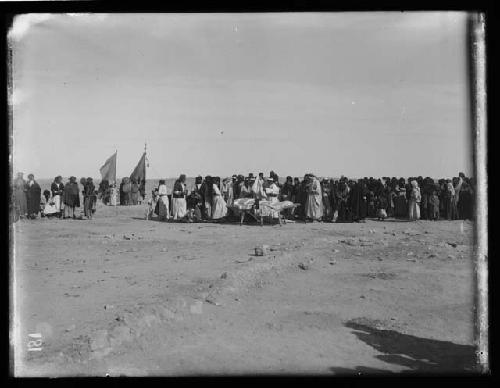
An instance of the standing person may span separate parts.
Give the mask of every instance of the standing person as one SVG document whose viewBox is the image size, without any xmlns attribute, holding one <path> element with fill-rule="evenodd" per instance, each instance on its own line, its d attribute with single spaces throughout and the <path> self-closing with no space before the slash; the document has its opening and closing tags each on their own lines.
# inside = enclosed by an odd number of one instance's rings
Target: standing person
<svg viewBox="0 0 500 388">
<path fill-rule="evenodd" d="M 291 176 L 287 176 L 284 184 L 282 188 L 281 189 L 281 196 L 280 200 L 283 201 L 289 201 L 294 202 L 294 189 L 293 180 Z M 286 218 L 290 219 L 293 218 L 293 208 L 285 210 L 285 214 Z"/>
<path fill-rule="evenodd" d="M 473 204 L 472 206 L 473 198 L 473 193 L 471 185 L 465 179 L 461 187 L 460 196 L 460 201 L 458 202 L 459 212 L 461 219 L 468 220 L 473 220 Z"/>
<path fill-rule="evenodd" d="M 315 221 L 321 221 L 323 214 L 322 194 L 320 182 L 313 174 L 309 174 L 310 178 L 310 183 L 308 187 L 307 193 L 306 212 L 306 219 L 310 219 L 314 222 Z"/>
<path fill-rule="evenodd" d="M 328 179 L 323 179 L 321 183 L 322 194 L 323 214 L 323 221 L 328 221 L 328 222 L 332 221 L 333 215 L 331 203 L 331 191 Z"/>
<path fill-rule="evenodd" d="M 420 217 L 420 207 L 421 197 L 420 190 L 418 184 L 416 180 L 412 180 L 410 183 L 412 187 L 410 194 L 409 207 L 409 220 L 412 221 L 418 220 Z"/>
<path fill-rule="evenodd" d="M 139 190 L 140 197 L 139 198 L 139 204 L 140 204 L 145 200 L 146 192 L 146 187 L 145 189 L 146 183 L 146 179 L 140 179 Z"/>
<path fill-rule="evenodd" d="M 51 188 L 52 200 L 54 203 L 55 208 L 59 218 L 62 216 L 62 205 L 61 207 L 62 201 L 62 196 L 64 188 L 64 184 L 62 182 L 62 178 L 61 176 L 57 176 L 51 185 Z"/>
<path fill-rule="evenodd" d="M 348 200 L 349 202 L 349 188 L 345 180 L 341 179 L 339 182 L 339 186 L 336 193 L 337 197 L 338 209 L 338 213 L 337 222 L 347 222 L 349 217 Z"/>
<path fill-rule="evenodd" d="M 35 180 L 33 174 L 28 174 L 27 191 L 27 202 L 28 218 L 35 219 L 40 211 L 41 189 L 39 185 Z"/>
<path fill-rule="evenodd" d="M 396 183 L 395 192 L 396 196 L 394 200 L 394 214 L 396 218 L 406 218 L 407 216 L 408 206 L 406 197 L 406 193 L 405 182 L 404 178 L 401 178 L 397 184 Z"/>
<path fill-rule="evenodd" d="M 453 185 L 449 179 L 446 182 L 445 190 L 444 195 L 444 217 L 449 221 L 453 220 L 455 216 L 455 211 L 454 207 L 455 203 L 455 189 Z"/>
<path fill-rule="evenodd" d="M 138 184 L 136 179 L 135 178 L 131 180 L 131 189 L 130 191 L 131 205 L 137 205 L 139 202 L 139 184 Z"/>
<path fill-rule="evenodd" d="M 131 204 L 131 193 L 132 185 L 130 179 L 126 177 L 126 178 L 122 179 L 124 180 L 123 190 L 124 196 L 124 205 L 128 205 L 127 206 Z"/>
<path fill-rule="evenodd" d="M 95 187 L 92 177 L 88 177 L 84 186 L 84 214 L 87 218 L 88 219 L 92 219 L 94 204 L 96 202 Z"/>
<path fill-rule="evenodd" d="M 226 203 L 223 198 L 220 190 L 218 185 L 221 178 L 215 177 L 213 181 L 212 188 L 212 219 L 219 220 L 227 215 L 227 207 Z"/>
<path fill-rule="evenodd" d="M 64 219 L 71 218 L 76 219 L 75 212 L 75 208 L 80 206 L 80 201 L 78 183 L 77 185 L 76 177 L 72 176 L 69 181 L 65 185 L 63 194 L 64 212 Z"/>
<path fill-rule="evenodd" d="M 161 221 L 168 220 L 170 217 L 169 207 L 169 203 L 167 191 L 167 187 L 165 183 L 165 180 L 161 180 L 159 181 L 158 192 L 159 197 L 158 204 L 158 214 L 159 218 Z"/>
<path fill-rule="evenodd" d="M 27 198 L 26 194 L 27 190 L 27 186 L 25 181 L 23 178 L 23 173 L 19 172 L 14 182 L 14 199 L 15 215 L 16 219 L 25 219 L 28 215 Z"/>
<path fill-rule="evenodd" d="M 349 199 L 349 205 L 351 212 L 353 222 L 358 222 L 363 221 L 364 217 L 363 216 L 364 201 L 363 196 L 363 189 L 361 184 L 362 180 L 360 178 L 357 182 L 353 182 L 350 192 Z"/>
<path fill-rule="evenodd" d="M 99 185 L 99 189 L 98 190 L 99 196 L 102 200 L 102 202 L 104 205 L 108 205 L 109 201 L 109 181 L 107 180 L 102 180 Z"/>
<path fill-rule="evenodd" d="M 123 189 L 125 182 L 125 178 L 123 178 L 120 183 L 119 189 L 119 193 L 120 205 L 125 205 L 125 194 L 123 190 Z"/>
<path fill-rule="evenodd" d="M 172 194 L 172 212 L 173 220 L 183 219 L 187 213 L 187 206 L 186 197 L 187 193 L 186 182 L 186 174 L 181 174 L 179 178 L 175 181 Z"/>
<path fill-rule="evenodd" d="M 116 183 L 113 183 L 110 187 L 110 205 L 112 206 L 116 206 L 117 204 L 117 192 Z"/>
<path fill-rule="evenodd" d="M 332 222 L 335 222 L 338 213 L 337 194 L 337 183 L 334 179 L 330 179 L 329 183 L 330 189 L 330 199 L 332 211 Z"/>
<path fill-rule="evenodd" d="M 265 199 L 272 205 L 279 202 L 279 198 L 280 190 L 278 186 L 276 180 L 275 182 L 276 177 L 268 177 L 264 186 Z M 260 209 L 264 211 L 264 216 L 269 216 L 273 218 L 279 218 L 279 211 L 269 208 L 265 209 Z"/>
<path fill-rule="evenodd" d="M 211 219 L 212 217 L 212 211 L 213 191 L 214 183 L 211 176 L 209 176 L 209 175 L 205 177 L 203 185 L 203 189 L 202 194 L 204 203 L 203 209 L 204 213 L 203 215 L 205 219 Z"/>
<path fill-rule="evenodd" d="M 439 199 L 438 195 L 439 185 L 434 184 L 432 188 L 431 196 L 430 196 L 428 201 L 429 205 L 428 210 L 429 219 L 432 220 L 438 220 L 440 216 L 440 206 Z"/>
<path fill-rule="evenodd" d="M 188 222 L 198 222 L 202 221 L 202 198 L 200 194 L 199 190 L 194 189 L 186 199 L 187 205 Z"/>
</svg>

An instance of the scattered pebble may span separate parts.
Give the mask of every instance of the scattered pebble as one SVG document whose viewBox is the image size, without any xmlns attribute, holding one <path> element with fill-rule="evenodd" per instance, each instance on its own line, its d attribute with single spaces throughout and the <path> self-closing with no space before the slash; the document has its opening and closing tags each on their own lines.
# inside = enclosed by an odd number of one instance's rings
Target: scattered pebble
<svg viewBox="0 0 500 388">
<path fill-rule="evenodd" d="M 458 244 L 454 243 L 447 242 L 447 244 L 455 248 L 458 246 L 456 245 Z"/>
<path fill-rule="evenodd" d="M 112 309 L 115 307 L 112 305 L 104 305 L 104 309 L 107 310 Z"/>
<path fill-rule="evenodd" d="M 222 279 L 226 279 L 227 277 L 227 272 L 225 272 L 219 277 Z"/>
<path fill-rule="evenodd" d="M 360 297 L 361 299 L 365 299 L 367 298 L 363 295 L 361 295 Z"/>
<path fill-rule="evenodd" d="M 308 270 L 309 268 L 309 266 L 303 263 L 299 263 L 298 266 L 300 269 L 304 270 Z"/>
</svg>

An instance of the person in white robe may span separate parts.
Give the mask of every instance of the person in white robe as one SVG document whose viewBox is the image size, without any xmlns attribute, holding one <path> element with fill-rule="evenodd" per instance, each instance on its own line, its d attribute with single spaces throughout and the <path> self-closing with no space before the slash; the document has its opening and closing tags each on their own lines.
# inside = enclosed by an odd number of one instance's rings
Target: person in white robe
<svg viewBox="0 0 500 388">
<path fill-rule="evenodd" d="M 117 191 L 116 184 L 112 184 L 110 187 L 110 205 L 112 206 L 116 206 L 117 204 Z"/>
<path fill-rule="evenodd" d="M 223 198 L 222 194 L 219 188 L 215 182 L 213 184 L 213 190 L 212 213 L 212 219 L 220 219 L 226 216 L 227 214 L 227 205 Z"/>
<path fill-rule="evenodd" d="M 172 194 L 172 216 L 173 220 L 180 220 L 187 216 L 187 206 L 186 197 L 187 193 L 186 182 L 186 174 L 181 174 L 178 180 L 175 182 L 174 187 Z"/>
<path fill-rule="evenodd" d="M 271 205 L 279 203 L 279 195 L 280 191 L 279 188 L 273 178 L 269 177 L 271 178 L 267 178 L 267 185 L 264 186 L 264 191 L 266 195 L 267 200 Z M 277 219 L 279 216 L 279 211 L 271 209 L 272 208 L 266 208 L 268 209 L 267 214 L 263 214 L 263 215 L 267 215 Z"/>
<path fill-rule="evenodd" d="M 158 212 L 159 218 L 161 221 L 168 220 L 170 217 L 169 206 L 169 202 L 167 190 L 167 187 L 165 183 L 165 180 L 160 180 L 159 183 L 158 192 L 159 198 L 158 205 L 159 207 Z"/>
<path fill-rule="evenodd" d="M 309 185 L 307 190 L 306 213 L 306 219 L 311 219 L 314 221 L 319 221 L 322 219 L 323 213 L 322 192 L 320 183 L 318 179 L 314 175 L 310 174 L 311 181 Z"/>
</svg>

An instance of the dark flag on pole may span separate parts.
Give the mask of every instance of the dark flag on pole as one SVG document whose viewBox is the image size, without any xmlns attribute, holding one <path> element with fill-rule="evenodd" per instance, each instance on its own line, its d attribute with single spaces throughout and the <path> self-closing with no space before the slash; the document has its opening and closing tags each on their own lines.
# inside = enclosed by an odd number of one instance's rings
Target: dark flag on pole
<svg viewBox="0 0 500 388">
<path fill-rule="evenodd" d="M 115 152 L 112 156 L 108 158 L 104 164 L 100 169 L 101 177 L 102 175 L 102 180 L 106 180 L 109 182 L 116 182 L 116 162 L 117 152 Z"/>
<path fill-rule="evenodd" d="M 137 165 L 134 170 L 130 176 L 130 179 L 134 179 L 138 182 L 140 182 L 146 179 L 146 153 L 143 153 L 143 154 Z"/>
<path fill-rule="evenodd" d="M 134 170 L 130 176 L 130 180 L 135 179 L 135 180 L 139 185 L 139 191 L 144 201 L 145 197 L 146 169 L 146 152 L 144 152 L 142 156 Z"/>
</svg>

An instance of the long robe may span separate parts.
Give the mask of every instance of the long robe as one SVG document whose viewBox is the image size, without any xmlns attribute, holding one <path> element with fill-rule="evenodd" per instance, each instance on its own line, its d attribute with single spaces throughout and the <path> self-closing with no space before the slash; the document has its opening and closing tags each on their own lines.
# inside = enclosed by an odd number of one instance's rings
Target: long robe
<svg viewBox="0 0 500 388">
<path fill-rule="evenodd" d="M 219 219 L 225 217 L 227 214 L 227 207 L 226 202 L 225 202 L 219 189 L 216 184 L 213 184 L 213 194 L 212 215 L 212 219 Z"/>
<path fill-rule="evenodd" d="M 27 191 L 27 209 L 29 215 L 36 216 L 40 211 L 41 189 L 39 185 L 36 181 L 33 181 L 31 185 L 28 182 Z"/>
<path fill-rule="evenodd" d="M 52 199 L 57 210 L 57 212 L 61 211 L 62 197 L 62 196 L 64 189 L 64 184 L 60 183 L 53 182 L 51 185 L 51 189 Z"/>
<path fill-rule="evenodd" d="M 84 215 L 89 218 L 91 218 L 93 213 L 94 203 L 96 202 L 95 187 L 93 183 L 89 182 L 87 182 L 84 187 Z"/>
<path fill-rule="evenodd" d="M 170 217 L 169 206 L 169 201 L 167 193 L 167 189 L 166 185 L 162 184 L 163 185 L 159 185 L 158 192 L 159 197 L 158 206 L 158 211 L 159 219 L 162 220 L 169 219 Z"/>
<path fill-rule="evenodd" d="M 19 218 L 19 216 L 23 217 L 28 214 L 27 200 L 26 193 L 26 183 L 23 179 L 17 178 L 14 182 L 14 204 L 16 213 Z"/>
<path fill-rule="evenodd" d="M 130 204 L 133 205 L 137 205 L 139 201 L 139 186 L 137 183 L 133 183 L 131 184 L 130 199 Z"/>
<path fill-rule="evenodd" d="M 314 177 L 311 185 L 307 194 L 306 209 L 306 214 L 305 212 L 306 217 L 315 220 L 320 220 L 323 215 L 322 194 L 320 182 Z"/>
<path fill-rule="evenodd" d="M 420 206 L 421 198 L 420 189 L 417 187 L 412 189 L 410 196 L 409 207 L 409 220 L 414 221 L 420 219 Z"/>
<path fill-rule="evenodd" d="M 182 219 L 186 216 L 187 212 L 187 204 L 185 196 L 185 184 L 179 181 L 175 181 L 172 197 L 172 216 L 174 220 Z"/>
</svg>

